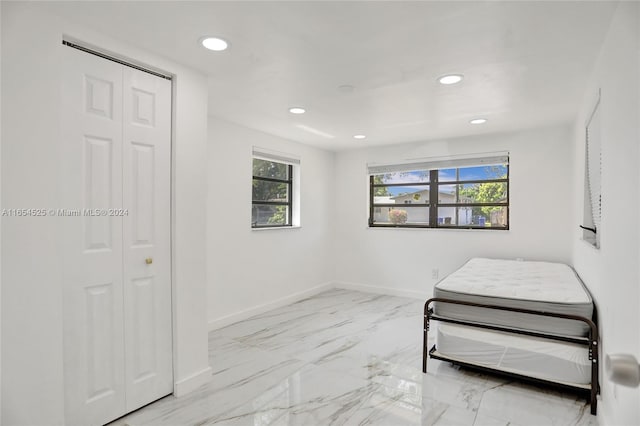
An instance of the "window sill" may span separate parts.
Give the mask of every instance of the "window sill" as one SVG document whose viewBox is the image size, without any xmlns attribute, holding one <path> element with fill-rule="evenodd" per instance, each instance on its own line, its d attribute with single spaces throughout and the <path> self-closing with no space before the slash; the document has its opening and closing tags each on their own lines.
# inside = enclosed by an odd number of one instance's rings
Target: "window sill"
<svg viewBox="0 0 640 426">
<path fill-rule="evenodd" d="M 382 226 L 366 226 L 366 230 L 381 230 L 379 229 L 388 230 L 417 231 L 432 231 L 445 232 L 449 231 L 454 232 L 472 232 L 495 231 L 490 234 L 499 234 L 503 233 L 506 234 L 510 232 L 510 228 L 503 229 L 494 228 L 496 229 L 486 228 L 459 228 L 451 227 L 447 228 L 419 227 L 404 227 Z"/>
<path fill-rule="evenodd" d="M 596 241 L 592 239 L 583 238 L 579 239 L 587 246 L 594 250 L 598 251 L 600 250 L 600 246 L 596 243 Z"/>
<path fill-rule="evenodd" d="M 267 227 L 251 228 L 252 231 L 264 231 L 281 230 L 285 230 L 300 229 L 301 227 L 300 225 L 297 225 L 293 226 L 289 226 L 271 227 Z"/>
</svg>

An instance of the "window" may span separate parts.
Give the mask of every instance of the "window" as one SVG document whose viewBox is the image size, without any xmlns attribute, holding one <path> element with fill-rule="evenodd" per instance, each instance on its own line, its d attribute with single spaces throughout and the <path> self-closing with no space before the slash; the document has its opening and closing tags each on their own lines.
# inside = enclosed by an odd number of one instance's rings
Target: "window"
<svg viewBox="0 0 640 426">
<path fill-rule="evenodd" d="M 294 184 L 297 166 L 300 160 L 287 157 L 260 149 L 254 148 L 252 167 L 252 211 L 251 224 L 252 228 L 263 228 L 290 227 L 296 225 L 295 211 L 298 204 L 293 201 L 296 187 Z"/>
<path fill-rule="evenodd" d="M 369 165 L 369 227 L 446 228 L 455 228 L 509 230 L 509 175 L 508 154 L 469 158 L 435 159 L 421 162 L 381 165 Z"/>
</svg>

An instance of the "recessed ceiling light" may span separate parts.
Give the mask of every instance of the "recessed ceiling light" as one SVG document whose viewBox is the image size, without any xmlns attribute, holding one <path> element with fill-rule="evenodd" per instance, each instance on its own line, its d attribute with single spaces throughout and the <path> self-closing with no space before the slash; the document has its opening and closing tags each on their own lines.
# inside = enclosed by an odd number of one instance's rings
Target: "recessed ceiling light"
<svg viewBox="0 0 640 426">
<path fill-rule="evenodd" d="M 354 139 L 365 139 L 366 137 L 367 136 L 362 134 L 358 134 L 353 136 Z"/>
<path fill-rule="evenodd" d="M 289 107 L 289 112 L 293 114 L 303 114 L 307 111 L 304 108 L 300 107 L 291 107 L 290 109 Z"/>
<path fill-rule="evenodd" d="M 229 43 L 223 39 L 216 37 L 202 37 L 200 42 L 204 48 L 214 51 L 223 51 L 227 49 L 229 45 Z"/>
<path fill-rule="evenodd" d="M 483 124 L 487 122 L 488 120 L 484 118 L 477 118 L 470 120 L 471 125 L 472 124 Z"/>
<path fill-rule="evenodd" d="M 450 75 L 445 75 L 438 78 L 438 80 L 441 84 L 445 85 L 449 85 L 458 83 L 463 80 L 463 75 L 461 74 L 448 74 Z"/>
</svg>

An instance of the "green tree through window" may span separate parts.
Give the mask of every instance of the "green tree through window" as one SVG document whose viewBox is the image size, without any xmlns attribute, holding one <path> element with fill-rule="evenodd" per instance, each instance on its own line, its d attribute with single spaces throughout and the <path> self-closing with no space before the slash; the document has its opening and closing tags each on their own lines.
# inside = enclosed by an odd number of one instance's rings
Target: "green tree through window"
<svg viewBox="0 0 640 426">
<path fill-rule="evenodd" d="M 467 185 L 460 185 L 460 195 L 461 199 L 472 200 L 477 203 L 488 203 L 505 202 L 507 198 L 507 185 L 502 182 L 484 182 Z M 492 212 L 497 212 L 503 208 L 499 206 L 477 206 L 472 208 L 473 215 L 478 215 L 490 219 Z M 493 166 L 485 167 L 486 175 L 492 179 L 506 179 L 507 175 L 503 167 Z"/>
<path fill-rule="evenodd" d="M 387 188 L 388 187 L 375 187 L 374 190 L 374 195 L 377 196 L 389 196 L 391 195 Z M 374 183 L 377 184 L 383 184 L 385 180 L 389 180 L 388 179 L 385 175 L 375 175 L 374 178 Z"/>
</svg>

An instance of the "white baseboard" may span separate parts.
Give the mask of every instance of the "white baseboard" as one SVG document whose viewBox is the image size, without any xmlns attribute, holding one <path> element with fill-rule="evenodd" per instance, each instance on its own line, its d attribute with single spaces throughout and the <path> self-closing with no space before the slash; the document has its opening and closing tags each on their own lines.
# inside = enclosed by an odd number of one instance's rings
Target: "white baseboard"
<svg viewBox="0 0 640 426">
<path fill-rule="evenodd" d="M 300 292 L 263 304 L 252 307 L 230 315 L 208 321 L 208 327 L 209 331 L 215 330 L 266 312 L 294 303 L 322 292 L 334 288 L 339 288 L 370 293 L 380 294 L 418 299 L 423 301 L 431 297 L 431 291 L 423 291 L 405 290 L 388 287 L 374 286 L 363 284 L 340 282 L 327 282 L 307 290 Z"/>
<path fill-rule="evenodd" d="M 612 421 L 612 414 L 611 410 L 615 410 L 615 408 L 602 398 L 603 396 L 601 392 L 597 397 L 598 399 L 597 413 L 596 417 L 598 425 L 611 425 L 620 424 L 619 420 L 616 422 Z M 600 379 L 601 383 L 605 379 L 601 374 Z M 603 384 L 603 386 L 610 385 L 611 383 Z M 602 392 L 602 387 L 600 391 Z"/>
<path fill-rule="evenodd" d="M 191 392 L 206 383 L 211 379 L 212 371 L 211 367 L 208 366 L 200 371 L 193 374 L 174 383 L 174 391 L 173 393 L 175 397 L 180 397 L 185 395 Z"/>
<path fill-rule="evenodd" d="M 335 287 L 332 282 L 327 282 L 307 290 L 296 293 L 290 295 L 270 302 L 252 307 L 230 315 L 208 321 L 208 327 L 209 331 L 215 330 L 245 319 L 294 303 Z"/>
<path fill-rule="evenodd" d="M 601 411 L 603 411 L 602 402 L 600 399 L 598 402 L 598 412 L 596 416 L 597 422 L 597 424 L 601 425 L 605 425 L 614 424 L 609 422 L 608 417 Z"/>
<path fill-rule="evenodd" d="M 340 282 L 334 282 L 334 287 L 339 288 L 370 293 L 381 294 L 393 296 L 412 298 L 422 300 L 424 301 L 431 297 L 432 291 L 424 291 L 406 290 L 388 287 L 376 286 L 356 283 Z"/>
</svg>

